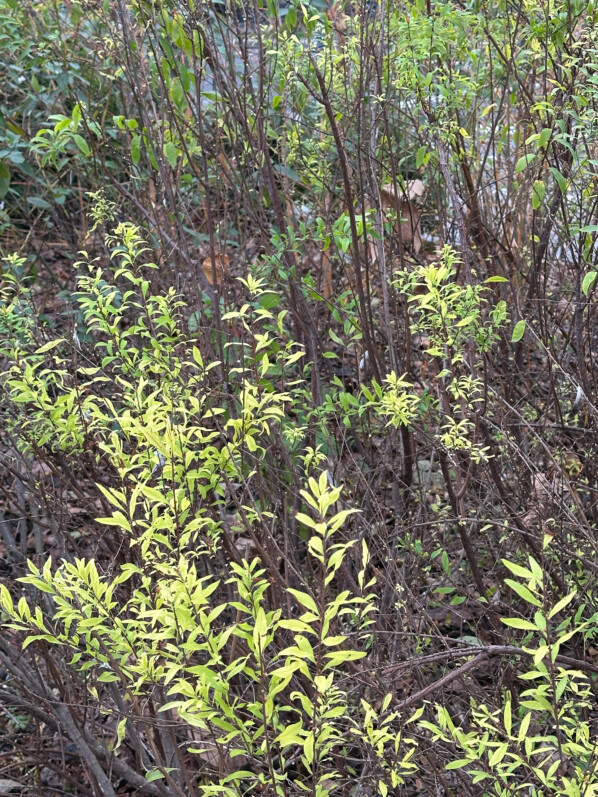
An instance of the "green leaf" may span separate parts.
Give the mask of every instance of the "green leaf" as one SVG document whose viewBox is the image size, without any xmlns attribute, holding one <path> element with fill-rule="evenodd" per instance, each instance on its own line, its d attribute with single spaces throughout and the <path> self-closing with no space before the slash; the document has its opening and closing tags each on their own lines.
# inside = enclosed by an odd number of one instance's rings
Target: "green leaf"
<svg viewBox="0 0 598 797">
<path fill-rule="evenodd" d="M 141 485 L 141 491 L 144 496 L 150 500 L 162 504 L 168 504 L 163 494 L 158 490 L 148 485 Z"/>
<path fill-rule="evenodd" d="M 126 731 L 127 718 L 125 717 L 119 721 L 117 728 L 117 741 L 113 751 L 117 751 L 121 745 L 125 737 Z"/>
<path fill-rule="evenodd" d="M 325 658 L 328 659 L 327 663 L 323 669 L 327 669 L 341 665 L 348 661 L 352 661 L 360 659 L 367 655 L 366 652 L 345 650 L 347 651 L 337 651 L 325 654 Z"/>
<path fill-rule="evenodd" d="M 504 277 L 496 275 L 485 280 L 485 284 L 488 283 L 507 283 L 508 279 Z"/>
<path fill-rule="evenodd" d="M 131 146 L 131 158 L 134 165 L 136 165 L 139 163 L 141 154 L 141 135 L 136 135 L 132 137 Z"/>
<path fill-rule="evenodd" d="M 301 721 L 288 726 L 273 740 L 282 747 L 297 744 L 303 744 L 303 736 L 301 735 L 303 731 L 303 726 Z"/>
<path fill-rule="evenodd" d="M 126 529 L 130 532 L 132 531 L 131 526 L 129 521 L 126 517 L 122 512 L 115 512 L 112 517 L 96 518 L 96 522 L 104 525 L 121 527 Z"/>
<path fill-rule="evenodd" d="M 26 638 L 22 645 L 23 650 L 27 648 L 30 644 L 36 641 L 42 640 L 50 644 L 59 644 L 59 640 L 54 636 L 46 634 L 40 634 L 36 635 L 31 635 Z"/>
<path fill-rule="evenodd" d="M 292 588 L 288 588 L 287 591 L 294 596 L 299 603 L 310 611 L 319 616 L 320 612 L 315 602 L 312 597 L 305 593 L 301 591 Z"/>
<path fill-rule="evenodd" d="M 539 629 L 532 623 L 523 619 L 519 618 L 503 618 L 502 621 L 506 626 L 512 627 L 519 630 L 532 631 L 538 631 Z"/>
<path fill-rule="evenodd" d="M 158 770 L 154 770 L 146 773 L 145 778 L 147 782 L 152 782 L 156 780 L 164 778 L 164 774 Z"/>
<path fill-rule="evenodd" d="M 314 756 L 314 734 L 311 730 L 307 735 L 303 743 L 303 746 L 305 758 L 308 764 L 312 763 Z"/>
<path fill-rule="evenodd" d="M 56 339 L 51 341 L 50 341 L 43 345 L 38 349 L 36 350 L 36 354 L 44 353 L 51 350 L 55 348 L 64 341 L 61 339 Z"/>
<path fill-rule="evenodd" d="M 585 275 L 582 286 L 583 293 L 587 296 L 596 279 L 598 275 L 598 271 L 590 271 Z"/>
<path fill-rule="evenodd" d="M 177 158 L 178 154 L 177 148 L 173 142 L 168 142 L 164 147 L 164 153 L 172 169 L 176 167 Z"/>
<path fill-rule="evenodd" d="M 288 10 L 286 16 L 285 23 L 289 29 L 293 29 L 297 23 L 297 12 L 295 7 L 291 6 Z"/>
<path fill-rule="evenodd" d="M 549 167 L 549 169 L 556 181 L 559 187 L 560 191 L 564 194 L 567 189 L 567 181 L 560 171 L 554 167 Z"/>
<path fill-rule="evenodd" d="M 518 175 L 526 169 L 529 164 L 536 158 L 535 153 L 529 153 L 520 157 L 516 164 L 516 174 Z"/>
<path fill-rule="evenodd" d="M 307 526 L 307 527 L 315 529 L 317 525 L 317 522 L 307 515 L 303 513 L 299 512 L 296 515 L 296 519 L 301 523 Z"/>
<path fill-rule="evenodd" d="M 103 672 L 96 680 L 103 683 L 109 683 L 116 682 L 120 680 L 116 673 L 112 672 Z"/>
<path fill-rule="evenodd" d="M 541 132 L 538 139 L 538 148 L 544 148 L 550 140 L 552 133 L 552 128 L 544 128 Z"/>
<path fill-rule="evenodd" d="M 512 734 L 511 733 L 512 727 L 512 721 L 511 700 L 509 699 L 505 704 L 504 708 L 503 717 L 504 725 L 508 735 Z"/>
<path fill-rule="evenodd" d="M 444 572 L 448 575 L 450 575 L 450 563 L 448 554 L 446 550 L 445 549 L 442 553 L 441 561 Z"/>
<path fill-rule="evenodd" d="M 294 619 L 280 621 L 279 626 L 280 628 L 287 629 L 293 631 L 297 631 L 303 633 L 316 633 L 309 624 L 302 620 Z"/>
<path fill-rule="evenodd" d="M 73 139 L 81 152 L 88 158 L 90 154 L 90 150 L 88 145 L 84 138 L 78 134 L 73 135 Z"/>
<path fill-rule="evenodd" d="M 515 343 L 521 340 L 525 332 L 526 324 L 525 320 L 520 320 L 514 328 L 512 335 L 511 341 Z"/>
<path fill-rule="evenodd" d="M 0 604 L 8 614 L 12 616 L 14 612 L 14 608 L 11 594 L 5 585 L 0 584 Z"/>
<path fill-rule="evenodd" d="M 505 579 L 505 583 L 509 586 L 526 602 L 538 607 L 541 607 L 541 603 L 527 587 L 511 579 Z"/>
<path fill-rule="evenodd" d="M 526 738 L 528 731 L 532 715 L 530 711 L 524 718 L 519 729 L 518 738 L 518 742 L 520 743 Z"/>
<path fill-rule="evenodd" d="M 28 204 L 41 209 L 48 209 L 51 207 L 50 203 L 45 200 L 41 197 L 36 196 L 32 196 L 27 198 Z"/>
<path fill-rule="evenodd" d="M 55 592 L 54 587 L 43 580 L 32 576 L 28 576 L 23 579 L 23 581 L 33 586 L 42 592 L 51 594 Z"/>
<path fill-rule="evenodd" d="M 4 198 L 8 191 L 10 183 L 10 171 L 8 167 L 4 162 L 0 161 L 0 199 Z"/>
<path fill-rule="evenodd" d="M 335 636 L 331 636 L 323 639 L 322 644 L 328 647 L 332 647 L 342 643 L 346 640 L 346 636 L 342 635 Z"/>
<path fill-rule="evenodd" d="M 573 599 L 576 596 L 577 592 L 575 589 L 574 591 L 567 595 L 559 601 L 555 605 L 550 611 L 548 615 L 548 619 L 552 619 L 556 615 L 562 611 Z"/>
<path fill-rule="evenodd" d="M 540 180 L 536 180 L 533 185 L 532 198 L 532 206 L 535 211 L 542 205 L 545 197 L 546 190 L 544 182 Z"/>
<path fill-rule="evenodd" d="M 522 567 L 522 566 L 504 559 L 502 559 L 502 563 L 515 575 L 521 578 L 529 579 L 533 579 L 533 573 L 529 569 Z"/>
<path fill-rule="evenodd" d="M 469 759 L 460 759 L 450 762 L 446 765 L 445 769 L 450 770 L 454 770 L 462 768 L 475 762 Z"/>
<path fill-rule="evenodd" d="M 583 284 L 581 287 L 586 297 L 590 291 L 590 289 L 595 282 L 598 275 L 598 271 L 588 271 L 588 272 L 583 279 Z"/>
<path fill-rule="evenodd" d="M 146 149 L 147 155 L 151 165 L 154 170 L 159 171 L 159 168 L 156 156 L 152 148 L 147 146 L 147 139 L 146 142 Z"/>
<path fill-rule="evenodd" d="M 500 763 L 506 754 L 508 749 L 508 743 L 504 742 L 498 747 L 492 755 L 489 760 L 489 766 L 493 767 Z"/>
<path fill-rule="evenodd" d="M 296 182 L 301 182 L 301 177 L 295 170 L 289 166 L 285 166 L 281 164 L 274 164 L 273 167 L 274 171 L 286 177 L 290 180 Z"/>
<path fill-rule="evenodd" d="M 180 109 L 183 109 L 185 105 L 185 95 L 181 81 L 176 77 L 172 82 L 169 91 L 170 96 L 175 105 Z"/>
</svg>

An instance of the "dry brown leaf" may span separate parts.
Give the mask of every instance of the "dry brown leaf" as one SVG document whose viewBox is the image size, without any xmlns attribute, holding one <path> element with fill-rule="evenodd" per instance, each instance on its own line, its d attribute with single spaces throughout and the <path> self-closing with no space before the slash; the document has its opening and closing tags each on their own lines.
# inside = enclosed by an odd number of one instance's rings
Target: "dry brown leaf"
<svg viewBox="0 0 598 797">
<path fill-rule="evenodd" d="M 188 734 L 195 744 L 193 748 L 204 750 L 196 754 L 198 758 L 217 771 L 222 776 L 230 774 L 236 770 L 247 766 L 249 759 L 244 755 L 231 756 L 229 752 L 229 746 L 221 744 L 217 746 L 212 739 L 206 739 L 205 732 L 198 728 L 194 727 L 188 726 Z"/>
<path fill-rule="evenodd" d="M 346 33 L 349 18 L 346 14 L 342 12 L 340 6 L 336 3 L 327 10 L 327 15 L 335 30 L 341 36 Z"/>
<path fill-rule="evenodd" d="M 240 537 L 235 540 L 235 546 L 240 555 L 244 558 L 248 559 L 256 554 L 255 544 L 251 539 L 244 537 Z"/>
<path fill-rule="evenodd" d="M 553 500 L 553 490 L 552 485 L 547 476 L 539 472 L 535 474 L 533 482 L 532 493 L 533 497 L 538 504 L 542 506 Z"/>
<path fill-rule="evenodd" d="M 218 287 L 224 278 L 229 275 L 229 257 L 225 254 L 216 254 L 212 263 L 212 256 L 206 257 L 202 264 L 202 270 L 206 278 L 212 287 Z M 216 278 L 214 281 L 214 268 L 215 266 Z"/>
<path fill-rule="evenodd" d="M 574 451 L 566 451 L 563 457 L 563 464 L 568 475 L 572 477 L 578 476 L 583 470 L 583 463 Z"/>
<path fill-rule="evenodd" d="M 156 188 L 153 180 L 150 178 L 148 182 L 148 194 L 151 202 L 154 207 L 156 206 L 157 198 L 156 192 Z"/>
<path fill-rule="evenodd" d="M 382 210 L 387 211 L 390 207 L 395 211 L 399 220 L 398 224 L 403 244 L 411 244 L 415 253 L 419 252 L 422 246 L 421 227 L 421 212 L 417 205 L 417 201 L 425 194 L 425 186 L 421 180 L 415 179 L 407 182 L 404 190 L 400 189 L 396 191 L 393 185 L 387 185 L 380 189 Z"/>
</svg>

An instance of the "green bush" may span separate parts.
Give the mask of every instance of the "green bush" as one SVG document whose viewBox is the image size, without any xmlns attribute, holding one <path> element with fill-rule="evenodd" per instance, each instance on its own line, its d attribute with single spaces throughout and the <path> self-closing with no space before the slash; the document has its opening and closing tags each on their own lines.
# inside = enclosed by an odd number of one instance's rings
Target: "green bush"
<svg viewBox="0 0 598 797">
<path fill-rule="evenodd" d="M 6 773 L 35 793 L 186 795 L 516 795 L 588 797 L 596 792 L 596 724 L 592 709 L 596 674 L 596 436 L 594 299 L 596 284 L 596 7 L 588 0 L 435 2 L 254 4 L 131 0 L 97 3 L 0 0 L 0 361 L 0 547 L 2 744 L 11 748 Z"/>
</svg>

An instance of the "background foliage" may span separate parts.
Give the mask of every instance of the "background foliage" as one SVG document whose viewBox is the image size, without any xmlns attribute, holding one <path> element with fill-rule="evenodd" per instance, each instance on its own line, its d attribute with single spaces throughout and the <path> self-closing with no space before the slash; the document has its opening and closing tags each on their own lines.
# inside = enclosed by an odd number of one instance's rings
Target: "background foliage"
<svg viewBox="0 0 598 797">
<path fill-rule="evenodd" d="M 597 208 L 598 11 L 593 0 L 382 0 L 376 3 L 109 0 L 94 2 L 0 1 L 0 200 L 1 516 L 0 755 L 2 776 L 32 794 L 263 795 L 561 795 L 587 797 L 597 793 L 596 428 L 595 313 Z"/>
</svg>

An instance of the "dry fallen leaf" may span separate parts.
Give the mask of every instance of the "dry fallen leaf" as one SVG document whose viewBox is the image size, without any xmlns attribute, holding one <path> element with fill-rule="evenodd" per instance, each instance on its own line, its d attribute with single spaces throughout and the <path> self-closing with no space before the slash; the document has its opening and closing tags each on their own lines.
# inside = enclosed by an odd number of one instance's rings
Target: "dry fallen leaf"
<svg viewBox="0 0 598 797">
<path fill-rule="evenodd" d="M 11 794 L 14 790 L 20 790 L 24 788 L 24 786 L 13 780 L 9 779 L 0 778 L 0 795 L 7 795 Z"/>
<path fill-rule="evenodd" d="M 398 219 L 398 224 L 401 235 L 401 239 L 404 244 L 411 244 L 416 253 L 420 251 L 422 245 L 421 228 L 421 212 L 417 205 L 417 201 L 425 194 L 425 186 L 421 180 L 415 179 L 407 182 L 403 191 L 399 186 L 398 191 L 391 185 L 387 185 L 380 189 L 380 193 L 382 209 L 386 212 L 390 207 L 396 212 Z"/>
<path fill-rule="evenodd" d="M 211 256 L 206 257 L 202 264 L 202 270 L 206 278 L 212 287 L 218 287 L 222 281 L 224 277 L 229 275 L 229 257 L 225 254 L 215 254 L 213 263 Z M 216 273 L 214 278 L 214 267 Z"/>
<path fill-rule="evenodd" d="M 148 182 L 148 194 L 153 207 L 155 207 L 157 202 L 157 198 L 156 189 L 154 181 L 150 178 Z"/>
</svg>

